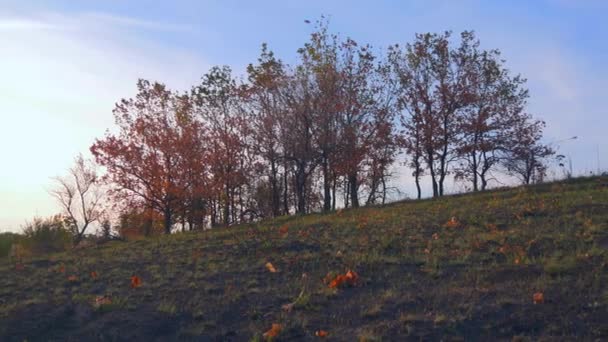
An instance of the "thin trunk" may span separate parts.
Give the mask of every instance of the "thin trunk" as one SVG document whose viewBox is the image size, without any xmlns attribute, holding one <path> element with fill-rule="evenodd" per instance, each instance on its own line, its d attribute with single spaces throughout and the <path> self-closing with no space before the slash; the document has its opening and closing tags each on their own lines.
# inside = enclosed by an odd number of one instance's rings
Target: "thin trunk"
<svg viewBox="0 0 608 342">
<path fill-rule="evenodd" d="M 226 184 L 225 187 L 225 197 L 226 195 L 224 206 L 224 226 L 228 226 L 230 222 L 230 202 L 231 204 L 230 197 L 230 188 L 228 184 Z"/>
<path fill-rule="evenodd" d="M 357 174 L 356 172 L 349 174 L 349 185 L 351 196 L 352 207 L 355 208 L 359 208 L 358 191 Z"/>
<path fill-rule="evenodd" d="M 334 173 L 332 177 L 332 202 L 331 206 L 332 210 L 336 211 L 336 192 L 337 182 L 337 178 Z"/>
<path fill-rule="evenodd" d="M 472 164 L 471 169 L 472 175 L 473 191 L 476 192 L 478 191 L 478 174 L 477 169 L 478 171 L 478 166 L 477 155 L 475 151 L 474 150 L 471 154 L 472 158 Z"/>
<path fill-rule="evenodd" d="M 329 169 L 328 160 L 326 156 L 324 156 L 323 159 L 322 166 L 323 170 L 324 201 L 324 205 L 323 210 L 326 212 L 330 210 L 331 210 L 331 201 L 332 199 L 331 194 Z"/>
<path fill-rule="evenodd" d="M 271 159 L 271 175 L 270 177 L 272 193 L 272 209 L 273 217 L 276 217 L 280 215 L 280 203 L 277 180 L 277 171 L 275 159 Z"/>
<path fill-rule="evenodd" d="M 427 151 L 428 157 L 428 165 L 431 178 L 432 182 L 433 193 L 433 197 L 439 197 L 439 193 L 438 186 L 435 173 L 434 166 L 433 162 L 434 162 L 432 155 L 432 151 Z"/>
</svg>

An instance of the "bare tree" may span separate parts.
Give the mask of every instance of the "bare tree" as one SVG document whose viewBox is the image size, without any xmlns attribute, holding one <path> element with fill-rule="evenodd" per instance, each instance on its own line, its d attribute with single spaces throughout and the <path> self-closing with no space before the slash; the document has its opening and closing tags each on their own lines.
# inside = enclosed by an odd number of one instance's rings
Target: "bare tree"
<svg viewBox="0 0 608 342">
<path fill-rule="evenodd" d="M 84 159 L 82 155 L 78 155 L 75 160 L 75 165 L 69 169 L 67 176 L 54 178 L 58 185 L 49 192 L 57 199 L 65 214 L 71 222 L 70 227 L 72 233 L 74 237 L 74 243 L 77 244 L 81 241 L 88 228 L 94 223 L 100 220 L 103 213 L 102 202 L 103 193 L 100 188 L 98 180 L 96 166 L 90 161 Z"/>
</svg>

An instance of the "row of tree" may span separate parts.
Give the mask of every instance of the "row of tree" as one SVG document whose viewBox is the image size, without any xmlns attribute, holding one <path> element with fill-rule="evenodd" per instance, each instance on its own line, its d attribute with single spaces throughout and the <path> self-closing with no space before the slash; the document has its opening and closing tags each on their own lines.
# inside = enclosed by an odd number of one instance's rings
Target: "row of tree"
<svg viewBox="0 0 608 342">
<path fill-rule="evenodd" d="M 540 179 L 544 173 L 543 159 L 553 152 L 540 143 L 544 123 L 532 118 L 525 110 L 528 95 L 523 78 L 510 75 L 498 50 L 482 50 L 473 32 L 463 32 L 457 40 L 448 32 L 440 34 L 417 34 L 412 44 L 390 46 L 386 56 L 380 58 L 371 47 L 330 33 L 325 22 L 320 22 L 307 43 L 298 51 L 299 59 L 295 66 L 286 65 L 264 45 L 257 63 L 248 66 L 245 79 L 235 78 L 228 67 L 213 67 L 189 93 L 174 92 L 162 84 L 139 80 L 137 96 L 119 101 L 114 111 L 118 132 L 97 140 L 91 148 L 97 164 L 103 166 L 109 195 L 121 213 L 121 225 L 139 225 L 147 235 L 160 229 L 169 234 L 173 228 L 196 229 L 294 213 L 335 210 L 336 206 L 353 207 L 383 203 L 387 200 L 391 170 L 399 153 L 404 152 L 417 186 L 417 198 L 421 197 L 421 177 L 430 176 L 434 196 L 444 196 L 446 178 L 450 175 L 470 183 L 474 191 L 486 189 L 490 180 L 499 172 L 518 176 L 526 183 Z"/>
</svg>

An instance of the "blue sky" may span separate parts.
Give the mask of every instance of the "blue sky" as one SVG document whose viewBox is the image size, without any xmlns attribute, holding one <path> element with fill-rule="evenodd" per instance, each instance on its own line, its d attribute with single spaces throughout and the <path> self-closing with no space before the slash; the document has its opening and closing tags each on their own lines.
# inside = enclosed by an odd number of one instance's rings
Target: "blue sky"
<svg viewBox="0 0 608 342">
<path fill-rule="evenodd" d="M 285 61 L 294 62 L 297 48 L 305 42 L 312 27 L 304 23 L 305 18 L 313 21 L 323 14 L 330 17 L 332 30 L 381 49 L 390 44 L 410 42 L 415 32 L 426 32 L 475 30 L 484 48 L 500 48 L 511 71 L 527 77 L 531 95 L 529 111 L 547 122 L 546 141 L 551 142 L 577 135 L 577 140 L 559 143 L 561 152 L 571 156 L 576 174 L 596 170 L 598 149 L 601 169 L 608 169 L 608 110 L 604 104 L 608 89 L 608 0 L 586 0 L 485 1 L 477 0 L 327 1 L 146 1 L 140 0 L 54 1 L 3 0 L 0 6 L 0 43 L 2 55 L 0 85 L 0 230 L 16 230 L 25 220 L 37 215 L 49 215 L 59 210 L 46 191 L 52 186 L 51 177 L 64 173 L 77 153 L 86 153 L 89 145 L 113 124 L 111 109 L 119 98 L 133 95 L 137 77 L 160 80 L 177 89 L 188 89 L 211 65 L 228 64 L 238 73 L 257 58 L 261 43 L 266 42 Z M 403 191 L 413 193 L 406 171 L 401 169 L 397 183 Z"/>
</svg>

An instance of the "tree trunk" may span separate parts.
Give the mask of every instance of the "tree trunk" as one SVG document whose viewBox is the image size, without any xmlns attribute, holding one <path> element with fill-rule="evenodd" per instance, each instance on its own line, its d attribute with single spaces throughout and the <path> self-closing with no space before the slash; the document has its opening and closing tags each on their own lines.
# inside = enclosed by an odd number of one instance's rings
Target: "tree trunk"
<svg viewBox="0 0 608 342">
<path fill-rule="evenodd" d="M 164 211 L 164 230 L 165 234 L 171 234 L 172 222 L 172 212 L 167 206 Z"/>
<path fill-rule="evenodd" d="M 359 208 L 358 191 L 357 172 L 352 172 L 354 173 L 349 174 L 349 182 L 350 194 L 352 206 L 354 208 Z"/>
<path fill-rule="evenodd" d="M 226 184 L 225 187 L 225 194 L 224 213 L 224 226 L 228 226 L 230 222 L 230 203 L 231 205 L 230 196 L 230 188 L 228 184 Z"/>
<path fill-rule="evenodd" d="M 298 164 L 298 168 L 296 171 L 296 185 L 297 207 L 297 211 L 300 215 L 306 213 L 306 177 L 305 173 L 304 166 Z"/>
<path fill-rule="evenodd" d="M 323 170 L 323 174 L 324 200 L 324 205 L 323 210 L 326 212 L 330 210 L 331 210 L 331 199 L 332 201 L 331 192 L 331 188 L 329 170 L 328 160 L 326 156 L 325 158 L 324 156 L 322 164 Z"/>
<path fill-rule="evenodd" d="M 276 217 L 280 215 L 280 203 L 277 180 L 277 174 L 276 163 L 274 159 L 271 162 L 271 173 L 270 178 L 272 195 L 272 209 L 273 217 Z"/>
<path fill-rule="evenodd" d="M 476 192 L 478 191 L 478 172 L 477 174 L 478 164 L 476 152 L 472 152 L 471 157 L 472 155 L 472 164 L 471 169 L 472 175 L 473 191 Z"/>
<path fill-rule="evenodd" d="M 433 197 L 438 197 L 439 195 L 439 191 L 435 173 L 435 171 L 433 163 L 434 161 L 432 155 L 432 151 L 431 151 L 427 153 L 429 159 L 427 163 L 428 163 L 429 170 L 432 182 L 433 193 Z"/>
</svg>

